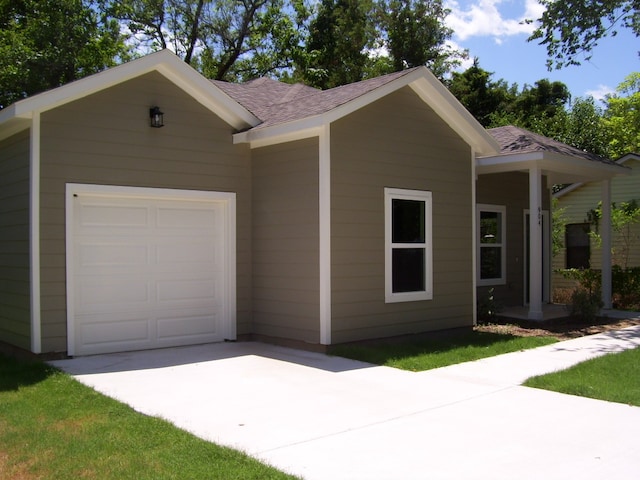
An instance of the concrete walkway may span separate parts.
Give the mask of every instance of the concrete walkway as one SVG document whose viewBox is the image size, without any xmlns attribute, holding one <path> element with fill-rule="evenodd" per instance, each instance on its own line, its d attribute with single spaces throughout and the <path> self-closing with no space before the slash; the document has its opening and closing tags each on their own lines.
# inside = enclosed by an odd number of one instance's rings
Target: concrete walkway
<svg viewBox="0 0 640 480">
<path fill-rule="evenodd" d="M 638 436 L 640 429 L 640 408 L 518 386 L 528 377 L 568 367 L 589 358 L 640 346 L 640 326 L 578 339 L 543 347 L 419 373 L 414 373 L 259 343 L 230 343 L 86 357 L 52 362 L 84 383 L 147 414 L 162 417 L 207 440 L 237 448 L 280 469 L 310 479 L 493 479 L 637 479 L 640 471 Z"/>
</svg>

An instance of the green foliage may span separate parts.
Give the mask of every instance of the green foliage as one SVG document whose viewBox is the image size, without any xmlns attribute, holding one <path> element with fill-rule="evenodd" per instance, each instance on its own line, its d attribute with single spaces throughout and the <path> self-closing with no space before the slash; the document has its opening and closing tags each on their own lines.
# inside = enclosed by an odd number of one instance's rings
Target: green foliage
<svg viewBox="0 0 640 480">
<path fill-rule="evenodd" d="M 445 44 L 450 39 L 453 33 L 452 29 L 446 27 L 445 20 L 450 11 L 443 6 L 442 0 L 380 0 L 377 4 L 376 12 L 379 30 L 378 35 L 378 44 L 388 50 L 390 63 L 394 71 L 425 65 L 438 77 L 442 78 L 455 67 L 459 65 L 461 60 L 467 58 L 467 52 L 453 49 Z"/>
<path fill-rule="evenodd" d="M 475 57 L 473 65 L 463 72 L 452 72 L 451 79 L 447 82 L 449 90 L 482 125 L 486 127 L 490 126 L 496 117 L 496 112 L 504 112 L 508 110 L 515 100 L 517 93 L 513 87 L 509 88 L 504 80 L 494 81 L 490 78 L 494 74 L 479 67 L 479 59 Z M 507 120 L 505 124 L 514 123 Z"/>
<path fill-rule="evenodd" d="M 593 292 L 583 289 L 578 288 L 573 291 L 571 297 L 571 315 L 576 316 L 586 321 L 592 321 L 596 319 L 600 310 L 603 305 L 599 292 Z"/>
<path fill-rule="evenodd" d="M 79 383 L 67 375 L 38 362 L 22 362 L 0 355 L 0 441 L 2 456 L 0 471 L 0 478 L 35 478 L 58 479 L 93 478 L 106 480 L 133 479 L 287 479 L 295 478 L 263 464 L 243 453 L 208 442 L 175 427 L 164 420 L 144 415 Z"/>
<path fill-rule="evenodd" d="M 550 337 L 518 337 L 510 335 L 475 331 L 466 331 L 459 333 L 453 332 L 449 335 L 430 338 L 423 337 L 402 342 L 398 341 L 382 341 L 371 344 L 339 345 L 331 347 L 330 354 L 376 364 L 398 368 L 411 371 L 422 371 L 489 357 L 555 343 L 557 339 Z"/>
<path fill-rule="evenodd" d="M 603 130 L 610 139 L 609 146 L 609 155 L 613 158 L 617 158 L 631 152 L 640 152 L 640 72 L 633 72 L 616 89 L 617 93 L 606 98 L 607 108 L 602 119 Z"/>
<path fill-rule="evenodd" d="M 578 56 L 583 55 L 583 60 L 588 62 L 591 58 L 591 52 L 601 38 L 608 36 L 615 36 L 619 27 L 631 29 L 637 37 L 640 33 L 640 14 L 638 0 L 602 0 L 597 2 L 585 0 L 539 0 L 546 10 L 538 21 L 539 25 L 530 37 L 529 41 L 539 40 L 539 43 L 546 46 L 548 55 L 547 66 L 550 70 L 554 67 L 558 69 L 571 65 L 580 65 L 581 60 Z"/>
<path fill-rule="evenodd" d="M 101 18 L 88 0 L 53 0 L 49 1 L 27 0 L 0 0 L 0 108 L 26 97 L 64 84 L 115 65 L 117 61 L 128 58 L 129 52 L 120 34 L 118 23 Z"/>
<path fill-rule="evenodd" d="M 567 222 L 565 215 L 566 207 L 559 207 L 559 200 L 553 197 L 552 202 L 552 256 L 554 257 L 560 253 L 564 247 L 565 235 L 565 229 Z"/>
<path fill-rule="evenodd" d="M 612 248 L 612 262 L 623 267 L 627 267 L 630 254 L 633 248 L 640 243 L 640 238 L 635 231 L 633 227 L 640 224 L 640 204 L 638 199 L 633 199 L 626 202 L 621 202 L 617 205 L 614 201 L 611 206 L 611 223 L 612 231 L 616 234 L 619 241 L 619 247 Z M 587 220 L 596 228 L 589 234 L 597 245 L 601 245 L 602 238 L 599 229 L 599 223 L 602 217 L 602 202 L 599 202 L 597 208 L 587 212 Z"/>
<path fill-rule="evenodd" d="M 298 65 L 299 74 L 307 84 L 320 88 L 326 89 L 358 81 L 363 79 L 368 56 L 365 49 L 371 44 L 373 37 L 372 25 L 370 19 L 373 6 L 372 1 L 346 0 L 323 0 L 320 4 L 317 16 L 312 20 L 309 29 L 309 35 L 306 51 L 305 62 Z"/>
<path fill-rule="evenodd" d="M 612 265 L 612 281 L 613 303 L 614 307 L 619 309 L 640 311 L 640 267 L 630 267 L 624 268 L 618 265 Z"/>
<path fill-rule="evenodd" d="M 574 290 L 571 295 L 571 315 L 576 316 L 588 321 L 591 321 L 595 319 L 603 305 L 601 297 L 601 275 L 600 271 L 592 269 L 564 269 L 558 271 L 561 275 L 568 279 L 579 281 L 579 287 Z"/>
<path fill-rule="evenodd" d="M 550 390 L 572 395 L 576 395 L 631 405 L 640 406 L 640 348 L 636 348 L 592 359 L 565 370 L 531 378 L 524 383 L 525 386 Z"/>
</svg>

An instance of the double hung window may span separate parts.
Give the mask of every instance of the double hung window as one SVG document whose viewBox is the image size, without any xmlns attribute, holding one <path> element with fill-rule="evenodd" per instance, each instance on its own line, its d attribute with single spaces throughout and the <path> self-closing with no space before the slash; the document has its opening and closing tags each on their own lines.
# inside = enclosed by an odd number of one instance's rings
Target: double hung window
<svg viewBox="0 0 640 480">
<path fill-rule="evenodd" d="M 431 230 L 432 198 L 431 192 L 423 191 L 385 188 L 385 278 L 386 288 L 385 297 L 387 303 L 397 302 L 427 300 L 432 298 L 433 294 L 432 289 L 432 234 Z"/>
</svg>

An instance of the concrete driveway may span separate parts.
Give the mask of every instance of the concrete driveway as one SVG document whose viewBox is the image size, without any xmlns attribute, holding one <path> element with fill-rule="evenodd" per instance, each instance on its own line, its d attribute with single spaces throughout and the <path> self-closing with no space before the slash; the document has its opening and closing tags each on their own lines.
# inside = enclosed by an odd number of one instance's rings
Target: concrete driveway
<svg viewBox="0 0 640 480">
<path fill-rule="evenodd" d="M 638 435 L 640 431 L 640 408 L 560 394 L 518 386 L 528 376 L 560 369 L 598 355 L 640 346 L 640 326 L 610 333 L 595 335 L 536 349 L 420 373 L 414 373 L 259 343 L 229 343 L 87 357 L 50 362 L 74 375 L 80 381 L 149 415 L 162 417 L 204 439 L 237 448 L 280 469 L 310 479 L 597 479 L 636 479 L 640 470 Z"/>
</svg>

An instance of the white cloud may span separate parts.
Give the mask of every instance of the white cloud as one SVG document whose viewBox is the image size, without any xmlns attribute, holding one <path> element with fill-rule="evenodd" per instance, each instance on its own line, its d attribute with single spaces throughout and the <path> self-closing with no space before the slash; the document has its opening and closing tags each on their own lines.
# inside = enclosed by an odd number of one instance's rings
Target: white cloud
<svg viewBox="0 0 640 480">
<path fill-rule="evenodd" d="M 514 7 L 513 2 L 501 0 L 445 0 L 445 6 L 451 10 L 445 21 L 448 27 L 453 29 L 455 38 L 462 41 L 475 36 L 492 36 L 499 45 L 504 37 L 523 34 L 530 35 L 534 29 L 535 25 L 523 23 L 525 19 L 536 19 L 540 17 L 544 9 L 536 0 L 524 0 L 523 12 L 513 18 L 504 18 L 506 9 L 512 10 Z"/>
<path fill-rule="evenodd" d="M 603 101 L 606 95 L 615 93 L 615 89 L 605 85 L 600 84 L 596 89 L 586 91 L 585 94 L 587 96 L 592 96 L 596 100 Z"/>
</svg>

